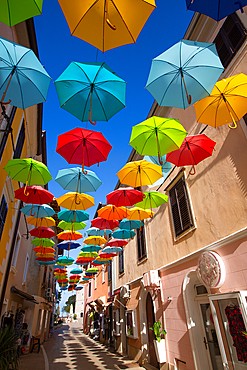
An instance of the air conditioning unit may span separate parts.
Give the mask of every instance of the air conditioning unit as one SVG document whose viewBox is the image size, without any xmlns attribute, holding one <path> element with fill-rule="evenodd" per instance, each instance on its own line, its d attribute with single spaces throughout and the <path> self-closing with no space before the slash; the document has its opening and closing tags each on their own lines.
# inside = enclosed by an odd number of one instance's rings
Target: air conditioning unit
<svg viewBox="0 0 247 370">
<path fill-rule="evenodd" d="M 130 294 L 131 292 L 129 286 L 130 285 L 125 285 L 121 287 L 120 290 L 120 297 L 123 298 L 130 298 Z"/>
<path fill-rule="evenodd" d="M 144 288 L 148 290 L 157 289 L 160 287 L 160 279 L 158 274 L 158 270 L 151 270 L 146 273 L 144 273 L 143 278 Z"/>
<path fill-rule="evenodd" d="M 45 291 L 45 297 L 47 298 L 51 298 L 52 296 L 52 289 L 51 288 L 47 288 Z"/>
</svg>

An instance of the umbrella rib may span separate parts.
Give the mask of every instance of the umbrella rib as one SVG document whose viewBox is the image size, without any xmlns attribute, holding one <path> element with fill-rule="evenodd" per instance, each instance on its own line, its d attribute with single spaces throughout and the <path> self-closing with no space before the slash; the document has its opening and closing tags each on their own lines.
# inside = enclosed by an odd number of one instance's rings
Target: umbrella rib
<svg viewBox="0 0 247 370">
<path fill-rule="evenodd" d="M 208 49 L 213 45 L 211 44 L 210 44 L 206 46 L 197 51 L 196 53 L 194 52 L 192 56 L 188 59 L 187 60 L 183 65 L 184 66 L 189 64 L 194 57 L 195 57 L 206 49 Z"/>
<path fill-rule="evenodd" d="M 75 26 L 73 30 L 74 31 L 71 31 L 72 36 L 82 21 L 83 19 L 90 10 L 99 0 L 95 0 L 93 3 L 84 14 L 80 19 L 79 21 Z"/>
<path fill-rule="evenodd" d="M 192 79 L 199 85 L 203 88 L 203 90 L 207 92 L 209 95 L 209 93 L 206 89 L 201 83 L 201 82 L 194 77 L 186 71 L 184 71 L 184 74 L 188 76 Z"/>
<path fill-rule="evenodd" d="M 216 103 L 218 99 L 219 104 L 221 99 L 221 98 L 217 96 L 215 96 L 214 100 L 207 105 L 203 110 L 199 116 L 198 118 L 197 116 L 197 120 L 199 123 L 199 120 L 208 108 L 210 106 L 214 104 L 216 104 Z M 213 97 L 212 95 L 211 97 Z"/>
</svg>

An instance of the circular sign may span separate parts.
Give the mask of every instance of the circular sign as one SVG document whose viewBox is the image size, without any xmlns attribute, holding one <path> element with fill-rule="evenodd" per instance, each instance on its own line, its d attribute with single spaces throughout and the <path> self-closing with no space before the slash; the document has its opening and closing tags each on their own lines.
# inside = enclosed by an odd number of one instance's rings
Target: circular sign
<svg viewBox="0 0 247 370">
<path fill-rule="evenodd" d="M 226 272 L 224 263 L 221 257 L 216 253 L 211 251 L 206 251 L 208 252 L 205 252 L 199 257 L 198 262 L 198 267 L 197 272 L 200 279 L 207 287 L 212 288 L 217 288 L 221 287 L 224 283 L 225 282 Z"/>
</svg>

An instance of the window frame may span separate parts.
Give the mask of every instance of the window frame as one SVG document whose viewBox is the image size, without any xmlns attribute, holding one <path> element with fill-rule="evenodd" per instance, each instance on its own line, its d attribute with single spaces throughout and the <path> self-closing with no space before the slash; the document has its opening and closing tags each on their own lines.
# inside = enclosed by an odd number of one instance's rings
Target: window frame
<svg viewBox="0 0 247 370">
<path fill-rule="evenodd" d="M 19 133 L 16 144 L 15 145 L 14 158 L 16 159 L 21 157 L 22 152 L 25 141 L 26 136 L 25 123 L 24 119 L 23 119 Z"/>
<path fill-rule="evenodd" d="M 11 111 L 9 116 L 9 120 L 3 119 L 2 126 L 1 124 L 1 129 L 5 131 L 6 132 L 1 132 L 0 130 L 0 162 L 1 160 L 3 155 L 7 142 L 9 134 L 11 134 L 13 120 L 14 120 L 15 115 L 17 108 L 18 107 L 15 107 L 11 106 Z M 5 126 L 4 124 L 3 122 L 5 122 Z"/>
<path fill-rule="evenodd" d="M 107 265 L 108 278 L 108 282 L 112 281 L 112 260 L 110 260 Z"/>
<path fill-rule="evenodd" d="M 88 298 L 92 297 L 92 283 L 93 282 L 89 281 L 88 286 Z"/>
<path fill-rule="evenodd" d="M 105 265 L 102 265 L 102 284 L 106 283 L 105 282 Z"/>
<path fill-rule="evenodd" d="M 138 262 L 142 262 L 142 261 L 147 259 L 147 247 L 146 240 L 145 225 L 142 226 L 142 227 L 136 230 L 136 234 L 137 252 L 137 256 Z"/>
<path fill-rule="evenodd" d="M 120 252 L 119 250 L 118 260 L 119 258 L 119 275 L 121 275 L 125 272 L 124 269 L 124 250 L 123 248 Z"/>
</svg>

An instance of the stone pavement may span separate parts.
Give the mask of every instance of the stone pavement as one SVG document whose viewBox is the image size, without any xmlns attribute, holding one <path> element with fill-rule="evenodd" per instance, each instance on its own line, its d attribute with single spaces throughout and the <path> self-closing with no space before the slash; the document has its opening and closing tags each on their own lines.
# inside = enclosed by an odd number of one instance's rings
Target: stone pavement
<svg viewBox="0 0 247 370">
<path fill-rule="evenodd" d="M 39 354 L 35 353 L 24 355 L 20 357 L 20 363 L 19 370 L 67 370 L 71 369 L 100 370 L 145 370 L 132 360 L 123 358 L 117 354 L 112 352 L 103 345 L 93 340 L 83 333 L 81 325 L 74 323 L 70 324 L 65 324 L 60 328 L 54 331 L 53 335 L 45 344 L 44 342 Z"/>
</svg>

